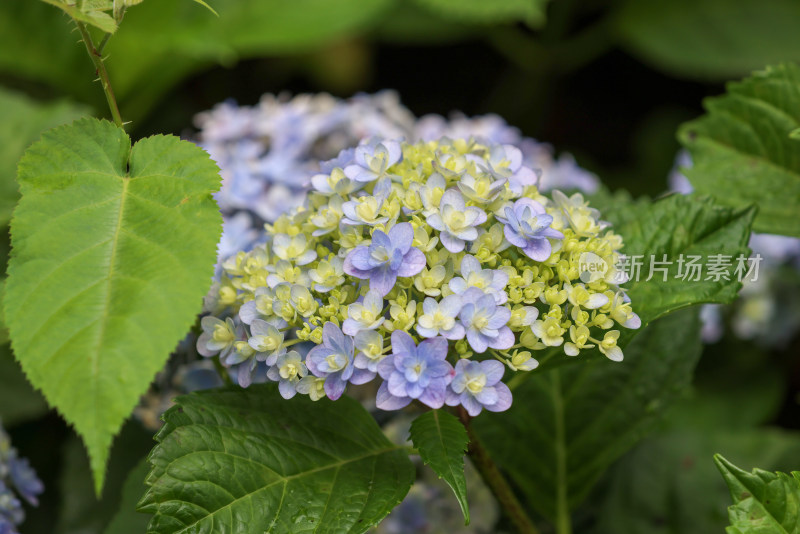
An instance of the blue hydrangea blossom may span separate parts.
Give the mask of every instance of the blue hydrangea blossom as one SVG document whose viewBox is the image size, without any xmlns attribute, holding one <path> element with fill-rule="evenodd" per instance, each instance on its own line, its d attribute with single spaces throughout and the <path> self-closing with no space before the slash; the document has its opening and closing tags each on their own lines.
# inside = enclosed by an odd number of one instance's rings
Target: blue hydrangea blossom
<svg viewBox="0 0 800 534">
<path fill-rule="evenodd" d="M 310 372 L 318 378 L 325 378 L 324 391 L 330 399 L 335 400 L 342 396 L 348 382 L 355 384 L 364 384 L 373 378 L 374 374 L 366 370 L 356 368 L 354 364 L 354 339 L 350 336 L 346 336 L 337 325 L 331 322 L 326 322 L 323 328 L 323 342 L 310 350 L 306 358 L 306 364 Z"/>
<path fill-rule="evenodd" d="M 464 292 L 462 296 L 463 305 L 459 315 L 459 319 L 466 331 L 466 338 L 473 350 L 479 353 L 483 353 L 489 348 L 504 350 L 511 348 L 515 341 L 514 335 L 507 324 L 511 316 L 511 311 L 503 306 L 498 306 L 492 296 L 475 287 L 471 287 Z"/>
<path fill-rule="evenodd" d="M 511 206 L 507 206 L 504 211 L 505 217 L 501 219 L 504 224 L 504 235 L 511 244 L 518 247 L 530 258 L 536 261 L 545 261 L 552 254 L 552 246 L 548 238 L 557 239 L 564 239 L 562 233 L 550 227 L 554 217 L 547 214 L 545 208 L 537 202 L 529 198 L 521 198 Z"/>
<path fill-rule="evenodd" d="M 446 404 L 450 406 L 462 405 L 471 417 L 475 417 L 484 409 L 495 412 L 505 411 L 511 406 L 512 396 L 508 387 L 501 381 L 505 368 L 503 364 L 495 360 L 488 360 L 480 362 L 462 359 L 455 365 L 455 375 L 447 390 Z"/>
<path fill-rule="evenodd" d="M 446 358 L 448 351 L 448 341 L 443 337 L 435 337 L 423 340 L 417 347 L 410 335 L 401 331 L 394 331 L 391 336 L 392 352 L 377 365 L 378 372 L 384 380 L 378 391 L 376 404 L 378 408 L 385 410 L 396 410 L 407 406 L 412 400 L 416 399 L 432 408 L 437 409 L 444 405 L 447 387 L 452 379 L 454 370 Z"/>
<path fill-rule="evenodd" d="M 412 225 L 406 222 L 398 224 L 392 227 L 387 234 L 380 230 L 375 230 L 372 235 L 372 242 L 368 247 L 363 245 L 354 248 L 346 257 L 343 268 L 344 272 L 351 276 L 362 279 L 368 279 L 370 283 L 370 289 L 375 291 L 381 296 L 385 296 L 394 286 L 398 277 L 407 277 L 416 275 L 424 268 L 426 261 L 424 253 L 412 246 L 414 236 Z"/>
</svg>

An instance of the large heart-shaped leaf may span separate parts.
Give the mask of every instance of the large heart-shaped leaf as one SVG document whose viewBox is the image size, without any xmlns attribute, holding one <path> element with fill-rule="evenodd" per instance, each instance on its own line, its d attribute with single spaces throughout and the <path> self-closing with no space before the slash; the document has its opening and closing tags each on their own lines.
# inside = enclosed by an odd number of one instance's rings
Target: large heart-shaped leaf
<svg viewBox="0 0 800 534">
<path fill-rule="evenodd" d="M 698 193 L 711 195 L 726 205 L 740 207 L 756 203 L 760 209 L 753 230 L 800 237 L 800 218 L 797 213 L 800 202 L 800 139 L 795 135 L 800 127 L 800 66 L 788 64 L 768 68 L 740 82 L 728 84 L 726 95 L 708 99 L 704 103 L 707 114 L 682 126 L 679 132 L 680 141 L 691 153 L 693 164 L 685 173 Z"/>
<path fill-rule="evenodd" d="M 140 504 L 140 510 L 154 514 L 147 532 L 160 534 L 209 532 L 362 533 L 378 522 L 405 497 L 414 478 L 414 469 L 404 449 L 389 442 L 371 416 L 355 400 L 345 397 L 335 402 L 326 399 L 315 403 L 304 397 L 284 400 L 273 383 L 253 386 L 247 389 L 212 390 L 177 398 L 175 406 L 164 415 L 165 425 L 157 436 L 158 444 L 149 457 L 153 469 L 146 482 L 150 487 Z"/>
<path fill-rule="evenodd" d="M 142 140 L 132 148 L 126 132 L 105 121 L 84 119 L 49 131 L 27 151 L 19 165 L 18 179 L 22 196 L 12 222 L 12 249 L 5 301 L 6 319 L 15 353 L 29 379 L 77 430 L 88 447 L 98 492 L 102 482 L 110 442 L 158 370 L 192 324 L 210 283 L 222 221 L 211 194 L 219 185 L 218 168 L 198 146 L 174 137 L 157 136 Z"/>
</svg>

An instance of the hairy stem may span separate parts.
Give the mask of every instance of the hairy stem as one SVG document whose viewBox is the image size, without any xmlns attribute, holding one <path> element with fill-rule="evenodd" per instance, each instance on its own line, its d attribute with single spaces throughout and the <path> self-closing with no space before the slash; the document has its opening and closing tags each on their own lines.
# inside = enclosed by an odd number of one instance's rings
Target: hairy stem
<svg viewBox="0 0 800 534">
<path fill-rule="evenodd" d="M 95 66 L 96 71 L 102 86 L 115 124 L 119 127 L 123 127 L 123 122 L 118 107 L 101 54 L 95 47 L 90 34 L 84 23 L 76 20 L 75 22 L 81 35 L 89 55 Z"/>
<path fill-rule="evenodd" d="M 485 482 L 491 490 L 515 527 L 520 534 L 540 534 L 538 530 L 515 495 L 512 489 L 496 465 L 471 428 L 469 416 L 463 408 L 459 406 L 458 413 L 459 418 L 466 429 L 469 440 L 468 455 Z"/>
</svg>

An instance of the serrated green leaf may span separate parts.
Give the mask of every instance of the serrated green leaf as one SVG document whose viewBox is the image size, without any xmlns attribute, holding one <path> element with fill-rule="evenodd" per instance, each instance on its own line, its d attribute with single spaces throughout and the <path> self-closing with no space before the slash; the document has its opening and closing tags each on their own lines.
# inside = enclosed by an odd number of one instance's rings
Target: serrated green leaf
<svg viewBox="0 0 800 534">
<path fill-rule="evenodd" d="M 105 530 L 105 534 L 145 534 L 151 517 L 136 510 L 136 505 L 147 488 L 144 482 L 150 470 L 149 462 L 143 460 L 131 470 L 124 483 L 118 511 Z"/>
<path fill-rule="evenodd" d="M 446 412 L 439 410 L 432 410 L 421 415 L 412 422 L 410 429 L 410 438 L 424 462 L 428 465 L 451 487 L 457 498 L 465 519 L 465 524 L 469 524 L 470 520 L 464 471 L 464 456 L 469 441 L 466 430 L 456 417 Z"/>
<path fill-rule="evenodd" d="M 12 220 L 12 248 L 4 306 L 14 351 L 29 379 L 77 430 L 87 445 L 99 493 L 111 440 L 154 376 L 196 318 L 211 278 L 222 221 L 211 193 L 219 187 L 218 168 L 201 148 L 172 136 L 156 136 L 139 141 L 133 148 L 125 131 L 106 121 L 83 119 L 48 131 L 22 156 L 18 177 L 22 197 Z"/>
<path fill-rule="evenodd" d="M 177 398 L 175 406 L 164 415 L 165 425 L 157 436 L 158 443 L 149 458 L 153 468 L 146 482 L 150 487 L 140 503 L 140 510 L 154 514 L 147 533 L 159 534 L 199 532 L 269 532 L 362 533 L 378 522 L 406 495 L 414 478 L 414 469 L 403 448 L 391 444 L 371 417 L 357 401 L 344 397 L 335 402 L 325 399 L 315 403 L 303 395 L 287 401 L 279 395 L 275 384 L 263 384 L 246 389 L 212 390 Z"/>
<path fill-rule="evenodd" d="M 544 24 L 546 7 L 548 0 L 494 0 L 490 2 L 483 0 L 415 0 L 418 4 L 442 16 L 463 22 L 486 24 L 492 24 L 505 22 L 524 21 L 533 26 L 540 26 Z"/>
<path fill-rule="evenodd" d="M 699 534 L 722 533 L 729 524 L 725 511 L 730 501 L 730 494 L 712 460 L 714 453 L 719 452 L 749 465 L 762 465 L 771 469 L 792 469 L 800 456 L 800 434 L 769 428 L 752 428 L 732 430 L 724 428 L 725 420 L 717 421 L 706 419 L 701 426 L 681 429 L 648 438 L 623 458 L 612 468 L 609 482 L 598 495 L 597 509 L 598 515 L 594 534 Z"/>
<path fill-rule="evenodd" d="M 74 4 L 59 0 L 41 0 L 44 2 L 58 8 L 75 20 L 92 25 L 107 33 L 114 33 L 117 28 L 117 24 L 113 17 L 101 10 L 92 9 L 94 4 L 90 2 L 85 9 Z"/>
<path fill-rule="evenodd" d="M 625 360 L 621 363 L 593 360 L 535 375 L 513 391 L 514 401 L 509 411 L 475 419 L 473 425 L 479 437 L 496 461 L 524 494 L 525 501 L 546 517 L 554 518 L 560 509 L 563 513 L 581 503 L 598 479 L 612 463 L 645 435 L 662 416 L 666 408 L 680 395 L 690 382 L 701 348 L 696 310 L 685 310 L 659 319 L 635 338 L 625 349 Z"/>
<path fill-rule="evenodd" d="M 41 135 L 42 131 L 71 121 L 88 114 L 88 110 L 82 106 L 64 101 L 49 103 L 37 102 L 22 94 L 0 88 L 0 116 L 4 117 L 0 125 L 0 226 L 6 226 L 19 196 L 15 177 L 17 164 L 25 149 Z"/>
<path fill-rule="evenodd" d="M 800 472 L 795 471 L 790 475 L 780 472 L 771 473 L 758 468 L 749 473 L 735 466 L 720 455 L 715 455 L 714 459 L 729 488 L 734 504 L 728 508 L 729 518 L 731 525 L 726 530 L 728 534 L 800 534 Z"/>
<path fill-rule="evenodd" d="M 626 284 L 633 308 L 641 317 L 644 324 L 673 311 L 699 303 L 729 303 L 735 299 L 741 285 L 737 280 L 738 256 L 750 254 L 747 245 L 755 211 L 752 207 L 737 209 L 719 206 L 712 199 L 674 195 L 652 202 L 618 203 L 615 207 L 602 213 L 603 218 L 613 223 L 613 230 L 624 237 L 623 253 L 630 257 L 640 257 L 642 263 L 638 278 Z M 690 256 L 700 256 L 698 263 L 704 266 L 699 281 L 694 281 L 692 276 L 681 279 L 679 275 L 681 255 L 687 262 Z M 714 275 L 709 280 L 708 264 L 712 262 L 711 256 L 727 256 L 730 264 L 724 271 L 729 280 L 721 276 L 716 281 Z M 658 270 L 653 270 L 653 278 L 649 279 L 651 265 L 655 268 L 667 267 L 666 276 Z M 652 260 L 663 262 L 665 254 L 668 265 L 653 264 Z"/>
<path fill-rule="evenodd" d="M 800 16 L 800 4 L 793 0 L 772 0 L 766 3 L 758 0 L 673 0 L 666 2 L 658 0 L 627 0 L 616 14 L 617 34 L 626 48 L 645 61 L 676 75 L 703 80 L 725 80 L 745 75 L 768 64 L 800 60 L 800 36 L 796 28 L 796 21 Z"/>
<path fill-rule="evenodd" d="M 708 99 L 704 103 L 707 114 L 682 126 L 678 134 L 681 142 L 691 153 L 693 164 L 685 173 L 698 193 L 713 195 L 723 204 L 738 207 L 756 203 L 760 209 L 754 225 L 754 231 L 795 236 L 800 236 L 800 220 L 797 216 L 800 203 L 800 141 L 791 135 L 800 125 L 800 67 L 791 64 L 767 68 L 740 82 L 728 84 L 726 95 Z"/>
</svg>

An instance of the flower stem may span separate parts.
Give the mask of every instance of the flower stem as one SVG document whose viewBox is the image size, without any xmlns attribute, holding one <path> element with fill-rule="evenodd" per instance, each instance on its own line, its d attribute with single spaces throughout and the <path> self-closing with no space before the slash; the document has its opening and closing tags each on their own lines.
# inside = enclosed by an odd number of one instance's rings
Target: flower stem
<svg viewBox="0 0 800 534">
<path fill-rule="evenodd" d="M 101 54 L 95 47 L 91 37 L 84 23 L 76 20 L 75 22 L 91 59 L 95 66 L 96 71 L 102 86 L 115 124 L 119 127 L 123 127 L 122 119 L 118 107 Z"/>
<path fill-rule="evenodd" d="M 515 495 L 512 489 L 487 451 L 482 445 L 472 429 L 470 423 L 470 418 L 463 407 L 459 407 L 458 412 L 459 418 L 466 429 L 469 438 L 468 455 L 485 482 L 491 490 L 515 527 L 520 534 L 540 534 L 538 530 Z"/>
</svg>

